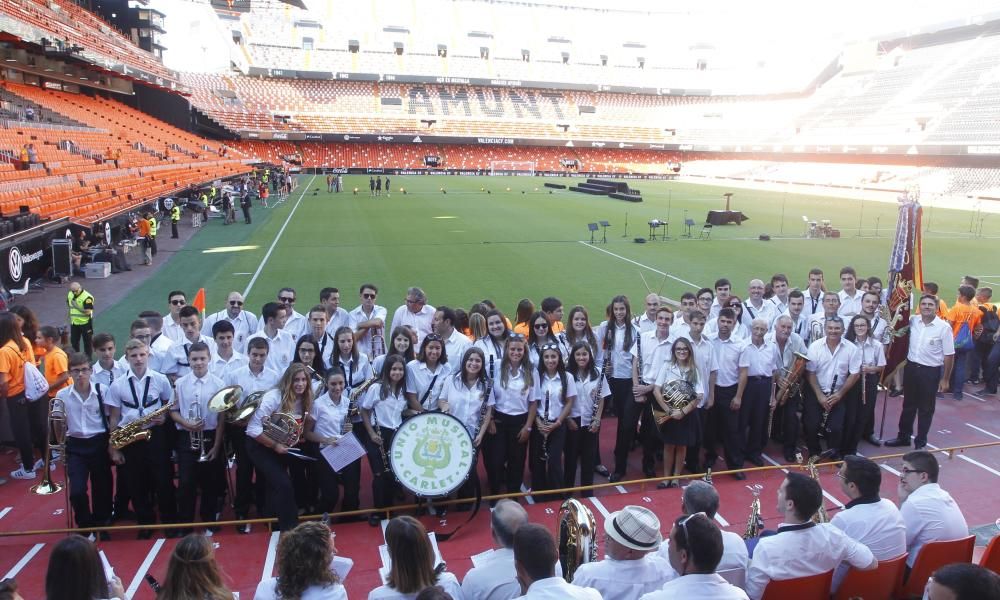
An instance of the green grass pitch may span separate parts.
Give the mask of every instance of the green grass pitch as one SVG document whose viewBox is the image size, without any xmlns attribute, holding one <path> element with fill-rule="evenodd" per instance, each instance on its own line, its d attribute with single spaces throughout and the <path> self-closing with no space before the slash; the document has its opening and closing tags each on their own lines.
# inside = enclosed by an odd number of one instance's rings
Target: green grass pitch
<svg viewBox="0 0 1000 600">
<path fill-rule="evenodd" d="M 305 313 L 317 300 L 321 287 L 338 286 L 347 311 L 358 305 L 358 285 L 368 281 L 380 287 L 378 302 L 391 312 L 402 303 L 407 286 L 418 285 L 426 291 L 431 304 L 466 308 L 488 296 L 511 318 L 518 299 L 556 295 L 568 307 L 583 303 L 596 325 L 612 295 L 626 293 L 637 311 L 647 290 L 640 273 L 652 289 L 674 298 L 693 287 L 681 281 L 710 286 L 717 277 L 727 277 L 742 297 L 749 279 L 784 272 L 794 285 L 804 286 L 808 269 L 818 265 L 835 288 L 840 267 L 852 264 L 861 276 L 885 276 L 897 209 L 892 204 L 657 181 L 632 181 L 645 200 L 637 204 L 543 187 L 546 180 L 571 185 L 569 178 L 515 177 L 392 176 L 392 194 L 370 199 L 367 176 L 345 176 L 347 193 L 326 194 L 324 176 L 299 175 L 299 187 L 286 202 L 268 209 L 254 208 L 255 225 L 224 225 L 215 218 L 172 258 L 163 253 L 157 259 L 170 261 L 155 277 L 132 291 L 125 299 L 98 316 L 98 330 L 109 330 L 124 339 L 129 321 L 144 307 L 166 311 L 166 293 L 172 289 L 186 290 L 190 299 L 200 286 L 206 288 L 209 313 L 221 310 L 228 291 L 244 291 L 252 281 L 246 308 L 258 314 L 263 303 L 274 300 L 279 287 L 292 286 L 298 291 L 297 311 Z M 951 303 L 961 275 L 994 274 L 993 283 L 1000 283 L 996 261 L 997 236 L 989 236 L 991 216 L 985 221 L 986 238 L 969 234 L 971 212 L 925 208 L 924 279 L 940 282 L 944 298 Z M 751 219 L 741 226 L 714 227 L 709 240 L 698 239 L 707 210 L 723 208 L 723 192 L 734 191 L 732 209 L 742 211 Z M 814 220 L 830 219 L 843 233 L 842 239 L 804 239 L 803 214 Z M 637 244 L 632 239 L 649 235 L 649 219 L 669 220 L 669 240 Z M 607 242 L 590 245 L 587 223 L 608 220 Z M 685 217 L 695 220 L 692 239 L 683 237 Z M 763 232 L 773 236 L 769 243 L 756 240 Z M 677 278 L 665 278 L 651 268 Z"/>
</svg>

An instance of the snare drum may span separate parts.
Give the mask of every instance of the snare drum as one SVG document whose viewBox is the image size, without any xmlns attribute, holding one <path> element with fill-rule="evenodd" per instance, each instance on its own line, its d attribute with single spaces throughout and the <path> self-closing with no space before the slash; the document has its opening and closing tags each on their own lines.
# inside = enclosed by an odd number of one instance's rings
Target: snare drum
<svg viewBox="0 0 1000 600">
<path fill-rule="evenodd" d="M 394 436 L 389 453 L 390 468 L 400 485 L 419 497 L 436 497 L 445 496 L 457 490 L 465 482 L 475 465 L 476 453 L 471 436 L 464 424 L 454 416 L 437 412 L 423 412 L 409 419 L 402 424 Z"/>
</svg>

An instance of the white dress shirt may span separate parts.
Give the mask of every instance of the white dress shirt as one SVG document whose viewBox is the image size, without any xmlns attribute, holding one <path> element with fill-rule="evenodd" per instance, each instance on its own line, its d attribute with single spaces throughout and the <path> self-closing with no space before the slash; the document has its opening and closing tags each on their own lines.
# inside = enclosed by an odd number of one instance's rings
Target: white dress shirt
<svg viewBox="0 0 1000 600">
<path fill-rule="evenodd" d="M 859 355 L 862 367 L 869 366 L 885 366 L 886 360 L 883 345 L 874 338 L 870 336 L 862 343 L 855 342 Z"/>
<path fill-rule="evenodd" d="M 391 328 L 395 329 L 402 326 L 408 326 L 412 328 L 416 331 L 418 338 L 417 345 L 419 346 L 425 337 L 433 332 L 433 317 L 436 311 L 436 308 L 426 303 L 421 309 L 419 313 L 414 313 L 408 310 L 406 303 L 396 309 L 391 321 Z"/>
<path fill-rule="evenodd" d="M 739 534 L 721 529 L 723 548 L 723 554 L 719 564 L 716 568 L 716 572 L 740 570 L 744 573 L 741 579 L 745 579 L 745 575 L 750 563 L 749 554 L 745 540 Z M 657 552 L 658 556 L 669 563 L 669 537 L 664 539 Z M 678 573 L 670 566 L 670 575 L 669 580 L 679 577 Z"/>
<path fill-rule="evenodd" d="M 704 407 L 707 403 L 711 391 L 710 386 L 711 378 L 711 374 L 718 371 L 716 362 L 714 348 L 711 341 L 703 335 L 700 337 L 700 341 L 695 342 L 689 332 L 685 337 L 691 342 L 691 347 L 698 371 L 699 379 L 703 384 L 705 393 L 698 405 L 699 408 Z"/>
<path fill-rule="evenodd" d="M 521 598 L 536 600 L 550 599 L 557 600 L 601 600 L 601 594 L 596 589 L 577 586 L 566 582 L 560 575 L 535 581 Z"/>
<path fill-rule="evenodd" d="M 538 403 L 537 410 L 538 416 L 549 421 L 556 421 L 562 412 L 564 407 L 562 383 L 559 374 L 551 377 L 547 374 L 543 374 L 536 378 L 535 387 L 533 394 L 534 400 Z M 574 377 L 566 373 L 566 384 L 565 403 L 573 403 L 577 395 Z"/>
<path fill-rule="evenodd" d="M 795 353 L 807 354 L 808 349 L 802 338 L 793 331 L 785 343 L 783 349 L 778 343 L 774 331 L 770 331 L 764 338 L 774 346 L 775 354 L 775 364 L 776 368 L 781 369 L 790 368 L 794 362 L 795 357 Z"/>
<path fill-rule="evenodd" d="M 193 343 L 185 337 L 182 341 L 174 344 L 171 349 L 171 359 L 176 363 L 175 371 L 178 376 L 184 376 L 191 372 L 188 357 L 190 347 Z M 199 334 L 198 342 L 206 343 L 210 351 L 210 355 L 216 352 L 217 347 L 213 339 Z"/>
<path fill-rule="evenodd" d="M 775 307 L 776 313 L 775 318 L 780 315 L 786 313 L 788 308 L 788 304 L 787 300 L 783 301 L 776 295 L 764 301 L 769 302 Z"/>
<path fill-rule="evenodd" d="M 179 323 L 174 321 L 172 315 L 168 314 L 163 317 L 163 325 L 161 330 L 161 334 L 172 342 L 177 343 L 183 341 L 185 337 L 183 329 Z"/>
<path fill-rule="evenodd" d="M 176 403 L 172 410 L 179 412 L 181 417 L 188 419 L 191 410 L 195 404 L 200 405 L 201 417 L 204 421 L 204 431 L 216 430 L 218 423 L 218 413 L 208 410 L 208 402 L 214 394 L 225 386 L 224 380 L 210 373 L 200 378 L 192 372 L 179 378 L 175 382 L 175 397 Z M 179 423 L 174 424 L 179 431 L 185 430 Z"/>
<path fill-rule="evenodd" d="M 623 347 L 626 329 L 628 326 L 632 331 L 631 337 L 633 346 L 639 331 L 630 323 L 621 326 L 612 321 L 611 326 L 615 327 L 613 345 L 611 349 L 611 372 L 606 375 L 610 378 L 621 379 L 631 379 L 632 373 L 632 359 L 631 346 Z M 609 325 L 609 321 L 604 321 L 599 325 L 595 334 L 600 351 L 600 356 L 596 357 L 598 364 L 603 364 L 605 351 L 604 346 Z"/>
<path fill-rule="evenodd" d="M 910 318 L 910 327 L 909 348 L 907 357 L 908 361 L 930 367 L 943 366 L 946 356 L 954 356 L 954 338 L 951 325 L 947 321 L 937 318 L 933 319 L 930 324 L 925 324 L 920 316 L 915 316 Z"/>
<path fill-rule="evenodd" d="M 803 316 L 810 316 L 818 313 L 818 314 L 822 315 L 824 311 L 822 302 L 824 294 L 823 290 L 819 290 L 815 299 L 811 294 L 811 290 L 808 288 L 803 290 L 804 298 Z"/>
<path fill-rule="evenodd" d="M 243 391 L 244 400 L 249 394 L 261 391 L 268 391 L 276 387 L 280 376 L 275 372 L 265 366 L 260 373 L 255 374 L 250 369 L 249 364 L 235 369 L 227 371 L 223 379 L 227 385 L 240 385 Z"/>
<path fill-rule="evenodd" d="M 230 317 L 227 310 L 222 310 L 205 318 L 201 331 L 202 335 L 213 338 L 212 329 L 215 323 L 225 320 L 230 322 L 234 328 L 233 348 L 238 352 L 245 353 L 247 348 L 246 344 L 249 338 L 253 333 L 257 332 L 260 326 L 258 319 L 253 313 L 245 310 L 240 310 L 236 317 Z"/>
<path fill-rule="evenodd" d="M 343 393 L 339 399 L 335 402 L 328 393 L 324 393 L 314 400 L 310 416 L 315 422 L 314 433 L 324 437 L 331 437 L 339 439 L 344 433 L 343 428 L 349 409 L 350 400 L 348 394 Z"/>
<path fill-rule="evenodd" d="M 740 368 L 747 368 L 747 375 L 750 377 L 760 376 L 769 377 L 773 376 L 773 372 L 777 367 L 776 363 L 777 353 L 776 347 L 765 339 L 759 347 L 751 341 L 745 345 L 740 355 L 739 362 Z"/>
<path fill-rule="evenodd" d="M 610 388 L 606 378 L 601 377 L 593 379 L 589 377 L 584 379 L 575 378 L 577 393 L 577 398 L 568 416 L 581 419 L 581 427 L 585 428 L 590 426 L 595 405 L 593 395 L 599 384 L 598 398 L 608 398 L 611 394 Z"/>
<path fill-rule="evenodd" d="M 341 356 L 337 356 L 334 360 L 334 365 L 339 366 L 345 375 L 346 388 L 345 389 L 348 393 L 355 387 L 359 386 L 373 376 L 373 373 L 369 359 L 365 354 L 360 352 L 357 360 L 350 358 L 346 360 Z"/>
<path fill-rule="evenodd" d="M 633 324 L 637 330 L 643 333 L 650 331 L 655 331 L 656 327 L 655 318 L 655 314 L 653 319 L 650 319 L 644 311 L 640 316 L 633 318 Z M 675 322 L 680 316 L 675 312 Z"/>
<path fill-rule="evenodd" d="M 437 577 L 436 585 L 441 587 L 455 600 L 466 600 L 462 588 L 454 574 L 447 572 L 443 572 Z M 401 593 L 393 589 L 387 585 L 383 585 L 371 591 L 368 595 L 368 600 L 413 600 L 418 594 L 417 592 L 406 594 Z M 469 600 L 479 600 L 470 598 Z"/>
<path fill-rule="evenodd" d="M 757 545 L 748 571 L 746 591 L 749 597 L 754 600 L 761 598 L 769 580 L 783 580 L 818 574 L 832 570 L 845 561 L 856 568 L 867 568 L 874 560 L 872 552 L 864 545 L 850 538 L 841 530 L 828 523 L 811 525 L 806 528 L 790 531 L 782 531 L 787 525 L 783 524 L 776 535 L 761 538 Z"/>
<path fill-rule="evenodd" d="M 407 404 L 403 390 L 395 394 L 390 390 L 384 399 L 381 398 L 382 383 L 375 383 L 368 389 L 361 403 L 361 407 L 373 412 L 373 421 L 377 420 L 377 426 L 395 430 L 402 424 L 402 411 L 406 408 Z"/>
<path fill-rule="evenodd" d="M 228 360 L 221 357 L 216 350 L 212 355 L 209 365 L 209 372 L 218 377 L 224 379 L 229 371 L 235 370 L 248 365 L 248 358 L 244 355 L 234 350 L 231 356 Z"/>
<path fill-rule="evenodd" d="M 385 339 L 386 332 L 385 325 L 387 314 L 387 310 L 383 307 L 375 304 L 370 315 L 365 313 L 362 306 L 360 305 L 349 313 L 356 331 L 358 324 L 374 319 L 382 319 L 383 325 L 378 328 L 373 327 L 366 329 L 362 335 L 356 337 L 356 343 L 359 353 L 363 354 L 371 358 L 373 353 L 372 341 L 376 330 L 382 337 L 384 343 L 388 344 L 390 341 Z"/>
<path fill-rule="evenodd" d="M 170 352 L 161 352 L 149 346 L 147 364 L 147 368 L 164 375 L 172 374 L 176 374 L 178 367 L 176 361 Z M 121 369 L 127 373 L 131 368 L 125 356 L 122 356 L 117 362 Z"/>
<path fill-rule="evenodd" d="M 493 391 L 495 403 L 495 411 L 510 416 L 515 416 L 527 413 L 529 409 L 529 403 L 532 399 L 533 385 L 527 386 L 524 369 L 519 369 L 508 374 L 506 385 L 504 384 L 502 372 L 498 369 L 497 377 L 494 382 Z"/>
<path fill-rule="evenodd" d="M 662 340 L 657 338 L 655 330 L 641 334 L 630 350 L 633 362 L 639 358 L 638 354 L 641 346 L 642 359 L 641 368 L 639 372 L 640 380 L 647 383 L 654 381 L 666 361 L 671 358 L 671 350 L 676 337 L 668 331 L 668 335 Z"/>
<path fill-rule="evenodd" d="M 335 336 L 338 329 L 342 327 L 348 327 L 353 330 L 355 325 L 349 312 L 339 306 L 333 314 L 329 316 L 326 331 L 330 336 Z"/>
<path fill-rule="evenodd" d="M 717 372 L 716 385 L 720 387 L 728 387 L 738 384 L 739 374 L 739 357 L 742 352 L 744 343 L 731 336 L 727 341 L 717 337 L 711 339 Z"/>
<path fill-rule="evenodd" d="M 772 301 L 762 299 L 760 307 L 754 306 L 750 299 L 743 301 L 743 308 L 741 318 L 741 323 L 749 329 L 752 328 L 752 321 L 757 318 L 762 318 L 767 322 L 770 329 L 773 322 L 780 314 L 780 312 Z"/>
<path fill-rule="evenodd" d="M 750 339 L 750 331 L 748 327 L 741 322 L 737 322 L 733 327 L 731 335 L 732 338 L 738 341 L 744 342 Z M 717 318 L 707 322 L 703 331 L 703 334 L 711 338 L 718 337 L 719 330 Z"/>
<path fill-rule="evenodd" d="M 170 351 L 174 343 L 174 341 L 161 333 L 161 334 L 154 335 L 153 339 L 149 345 L 154 350 L 161 353 L 169 354 Z M 183 338 L 183 331 L 182 336 Z"/>
<path fill-rule="evenodd" d="M 707 393 L 707 382 L 701 379 L 700 374 L 696 366 L 690 369 L 685 369 L 673 361 L 667 361 L 662 367 L 654 380 L 654 385 L 658 388 L 669 382 L 680 380 L 690 382 L 696 393 L 704 397 Z"/>
<path fill-rule="evenodd" d="M 927 483 L 916 489 L 901 505 L 900 512 L 906 527 L 906 543 L 908 552 L 907 565 L 912 567 L 920 550 L 926 542 L 959 539 L 969 535 L 967 523 L 958 505 L 951 496 L 936 483 Z"/>
<path fill-rule="evenodd" d="M 420 402 L 425 410 L 436 410 L 438 400 L 442 394 L 443 389 L 451 373 L 451 366 L 446 363 L 439 363 L 432 371 L 425 362 L 413 359 L 406 366 L 406 392 L 415 395 L 418 402 Z"/>
<path fill-rule="evenodd" d="M 166 404 L 172 398 L 172 388 L 169 381 L 165 375 L 147 368 L 142 377 L 138 377 L 131 369 L 126 376 L 119 378 L 111 385 L 105 398 L 105 403 L 110 407 L 118 407 L 120 411 L 119 427 L 128 424 Z"/>
<path fill-rule="evenodd" d="M 486 373 L 491 377 L 496 377 L 499 373 L 501 363 L 503 356 L 503 342 L 497 342 L 490 336 L 488 335 L 475 341 L 472 345 L 483 351 L 485 358 L 485 365 Z M 492 372 L 490 368 L 491 360 L 493 365 Z"/>
<path fill-rule="evenodd" d="M 660 589 L 668 580 L 669 563 L 665 561 L 654 553 L 648 553 L 636 560 L 616 560 L 609 558 L 596 562 L 585 563 L 579 566 L 573 577 L 573 585 L 596 589 L 604 600 L 637 600 L 640 596 Z"/>
<path fill-rule="evenodd" d="M 251 335 L 249 339 L 260 338 L 266 339 L 269 344 L 269 348 L 265 366 L 279 374 L 283 374 L 292 360 L 293 356 L 296 339 L 287 331 L 283 329 L 276 330 L 276 334 L 273 338 L 269 337 L 263 329 Z"/>
<path fill-rule="evenodd" d="M 249 437 L 255 438 L 261 435 L 263 431 L 263 423 L 265 419 L 269 419 L 273 413 L 280 411 L 282 402 L 280 390 L 276 389 L 272 389 L 264 395 L 258 408 L 253 414 L 247 426 L 246 435 Z M 296 400 L 295 405 L 289 410 L 284 412 L 292 415 L 297 420 L 301 420 L 302 412 L 301 400 Z"/>
<path fill-rule="evenodd" d="M 308 319 L 302 314 L 292 309 L 285 322 L 283 330 L 291 335 L 294 341 L 297 341 L 299 337 L 310 330 L 309 326 Z M 263 331 L 264 323 L 260 321 L 260 331 Z"/>
<path fill-rule="evenodd" d="M 329 369 L 332 365 L 331 361 L 337 348 L 334 336 L 324 330 L 321 335 L 317 337 L 310 326 L 306 333 L 313 336 L 316 340 L 317 349 L 317 353 L 321 359 L 325 369 Z"/>
<path fill-rule="evenodd" d="M 521 595 L 520 585 L 516 578 L 513 550 L 506 548 L 501 548 L 493 551 L 485 564 L 472 568 L 466 574 L 462 582 L 462 589 L 465 597 L 471 600 L 511 600 Z"/>
<path fill-rule="evenodd" d="M 313 585 L 306 588 L 300 597 L 300 600 L 347 600 L 348 596 L 343 585 L 339 583 L 335 583 L 328 586 L 323 586 Z M 256 589 L 253 600 L 281 600 L 277 594 L 277 589 L 278 577 L 271 577 L 260 582 Z"/>
<path fill-rule="evenodd" d="M 128 373 L 128 369 L 127 365 L 123 365 L 118 362 L 113 362 L 110 369 L 103 368 L 98 361 L 92 365 L 91 383 L 100 383 L 106 389 L 117 379 L 124 376 Z"/>
<path fill-rule="evenodd" d="M 861 312 L 864 291 L 856 288 L 853 295 L 849 295 L 846 291 L 842 289 L 837 293 L 840 300 L 840 305 L 838 309 L 838 314 L 846 321 L 855 315 Z"/>
<path fill-rule="evenodd" d="M 456 329 L 453 329 L 452 333 L 445 342 L 444 347 L 447 358 L 447 362 L 452 372 L 456 373 L 461 371 L 462 364 L 462 359 L 466 351 L 472 344 L 468 337 L 463 334 Z"/>
<path fill-rule="evenodd" d="M 56 397 L 64 402 L 66 426 L 66 435 L 73 438 L 86 439 L 107 432 L 99 401 L 96 386 L 101 385 L 101 395 L 106 401 L 108 388 L 99 384 L 91 383 L 89 393 L 81 394 L 71 385 L 63 388 L 57 392 Z"/>
<path fill-rule="evenodd" d="M 809 372 L 815 373 L 820 388 L 826 393 L 831 393 L 835 392 L 843 387 L 850 374 L 860 373 L 861 358 L 856 346 L 852 343 L 842 338 L 839 344 L 831 351 L 828 346 L 826 338 L 814 341 L 810 346 L 807 354 L 809 358 L 806 368 Z M 836 378 L 836 384 L 834 387 L 834 378 Z"/>
<path fill-rule="evenodd" d="M 664 584 L 660 591 L 653 592 L 642 596 L 640 600 L 665 600 L 684 599 L 713 600 L 748 600 L 747 594 L 741 589 L 730 584 L 717 573 L 711 574 L 691 574 L 676 578 Z"/>
<path fill-rule="evenodd" d="M 831 524 L 840 529 L 851 538 L 867 546 L 879 561 L 888 560 L 901 556 L 906 550 L 906 527 L 900 511 L 892 501 L 875 497 L 870 499 L 860 498 L 853 500 L 847 504 L 845 509 L 837 513 L 831 520 Z M 849 569 L 844 565 L 840 565 L 835 572 L 833 589 L 837 589 Z"/>
<path fill-rule="evenodd" d="M 475 435 L 480 420 L 479 416 L 483 409 L 484 395 L 487 391 L 485 381 L 481 380 L 470 389 L 463 380 L 460 373 L 448 377 L 442 390 L 441 400 L 446 400 L 449 406 L 448 411 L 451 415 L 459 419 L 466 427 L 470 435 Z M 491 406 L 496 403 L 491 392 L 486 400 L 486 406 Z"/>
</svg>

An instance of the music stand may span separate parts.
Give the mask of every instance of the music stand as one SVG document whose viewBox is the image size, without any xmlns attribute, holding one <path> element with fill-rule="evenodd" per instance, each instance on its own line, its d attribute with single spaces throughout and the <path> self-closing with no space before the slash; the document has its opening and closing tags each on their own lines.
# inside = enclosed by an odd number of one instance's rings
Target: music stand
<svg viewBox="0 0 1000 600">
<path fill-rule="evenodd" d="M 658 219 L 653 219 L 648 221 L 649 229 L 649 233 L 648 240 L 652 241 L 656 239 L 656 229 L 660 227 L 661 223 Z"/>
<path fill-rule="evenodd" d="M 603 230 L 603 243 L 607 244 L 606 230 L 611 226 L 609 222 L 605 220 L 599 221 L 599 223 Z"/>
<path fill-rule="evenodd" d="M 692 229 L 695 225 L 695 220 L 688 218 L 686 218 L 684 223 L 686 232 L 683 237 L 692 238 Z"/>
<path fill-rule="evenodd" d="M 660 223 L 663 228 L 663 231 L 661 235 L 661 241 L 669 241 L 669 220 L 661 220 Z"/>
<path fill-rule="evenodd" d="M 598 230 L 598 223 L 588 223 L 588 229 L 591 235 L 590 242 L 592 244 L 596 243 L 594 237 L 596 231 Z"/>
</svg>

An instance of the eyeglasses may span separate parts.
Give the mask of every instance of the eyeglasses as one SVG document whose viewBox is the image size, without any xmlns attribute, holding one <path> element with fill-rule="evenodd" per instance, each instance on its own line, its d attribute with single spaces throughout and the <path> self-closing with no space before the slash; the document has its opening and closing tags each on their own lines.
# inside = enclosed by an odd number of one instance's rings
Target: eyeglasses
<svg viewBox="0 0 1000 600">
<path fill-rule="evenodd" d="M 536 323 L 532 325 L 534 329 L 545 329 L 549 327 L 548 323 Z"/>
<path fill-rule="evenodd" d="M 377 295 L 373 293 L 365 293 L 361 296 L 365 299 L 375 299 Z"/>
<path fill-rule="evenodd" d="M 171 300 L 170 303 L 171 305 L 180 306 L 186 305 L 186 301 L 184 300 Z"/>
<path fill-rule="evenodd" d="M 900 470 L 901 476 L 903 476 L 904 477 L 912 473 L 924 473 L 927 471 L 913 469 L 903 468 Z"/>
<path fill-rule="evenodd" d="M 245 302 L 241 301 L 236 301 L 232 300 L 234 301 L 229 301 L 229 304 L 232 306 L 243 306 Z"/>
<path fill-rule="evenodd" d="M 296 299 L 293 297 L 279 297 L 279 301 L 280 301 L 284 303 L 294 303 Z"/>
<path fill-rule="evenodd" d="M 674 350 L 675 353 L 689 353 L 690 351 L 688 348 L 680 347 Z"/>
<path fill-rule="evenodd" d="M 73 375 L 80 375 L 88 373 L 92 371 L 92 367 L 86 366 L 85 367 L 73 368 L 69 369 L 69 372 Z"/>
</svg>

